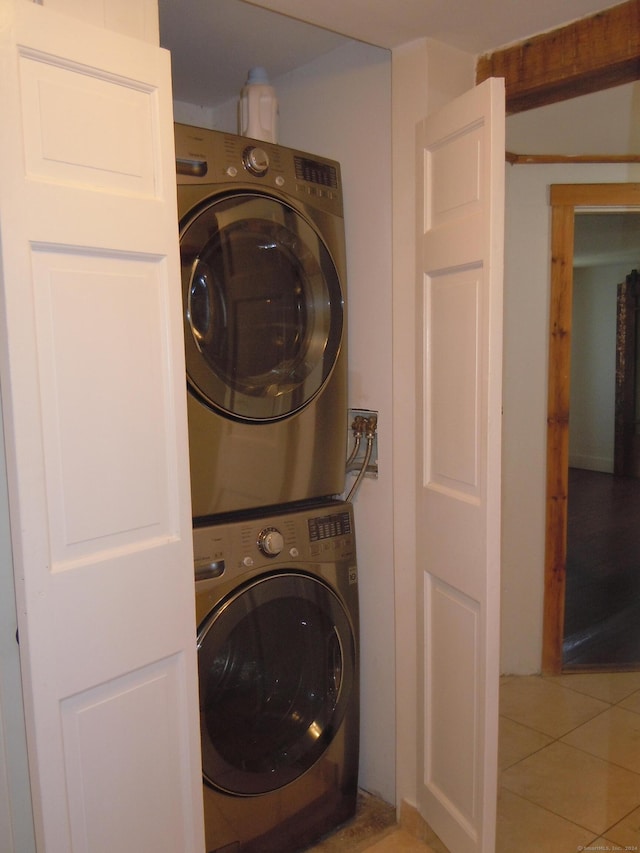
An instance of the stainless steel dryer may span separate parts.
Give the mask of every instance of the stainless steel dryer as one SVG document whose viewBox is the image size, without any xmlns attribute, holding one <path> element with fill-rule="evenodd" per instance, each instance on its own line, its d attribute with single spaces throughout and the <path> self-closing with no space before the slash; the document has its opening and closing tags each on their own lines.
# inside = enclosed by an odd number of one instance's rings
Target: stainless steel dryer
<svg viewBox="0 0 640 853">
<path fill-rule="evenodd" d="M 350 503 L 331 501 L 269 517 L 248 513 L 235 520 L 194 529 L 194 541 L 206 851 L 244 853 L 289 853 L 300 850 L 352 816 L 356 808 L 359 731 L 358 593 L 354 522 Z"/>
<path fill-rule="evenodd" d="M 193 518 L 341 494 L 344 489 L 344 465 L 347 425 L 345 286 L 346 270 L 340 166 L 334 161 L 247 138 L 178 124 L 175 128 L 184 315 Z"/>
</svg>

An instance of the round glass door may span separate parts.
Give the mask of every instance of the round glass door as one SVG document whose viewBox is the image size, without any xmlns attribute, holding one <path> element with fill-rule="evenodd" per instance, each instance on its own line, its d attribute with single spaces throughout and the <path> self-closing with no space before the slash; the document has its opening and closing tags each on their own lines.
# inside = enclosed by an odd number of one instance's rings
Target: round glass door
<svg viewBox="0 0 640 853">
<path fill-rule="evenodd" d="M 355 642 L 349 618 L 338 598 L 320 581 L 302 574 L 277 574 L 260 579 L 243 588 L 212 612 L 198 634 L 198 651 L 203 772 L 206 783 L 227 793 L 248 796 L 269 792 L 290 783 L 311 767 L 328 747 L 340 725 L 353 692 L 356 662 Z"/>
<path fill-rule="evenodd" d="M 290 206 L 269 196 L 246 192 L 221 196 L 192 211 L 182 223 L 180 235 L 187 375 L 191 388 L 204 403 L 230 417 L 245 420 L 276 420 L 298 411 L 316 395 L 330 375 L 341 344 L 343 325 L 343 298 L 336 268 L 324 242 L 313 226 Z"/>
</svg>

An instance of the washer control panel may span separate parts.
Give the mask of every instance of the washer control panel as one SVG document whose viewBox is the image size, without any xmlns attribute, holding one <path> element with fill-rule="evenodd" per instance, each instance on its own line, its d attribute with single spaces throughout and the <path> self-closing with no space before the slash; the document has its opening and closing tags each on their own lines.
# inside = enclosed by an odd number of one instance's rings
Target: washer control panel
<svg viewBox="0 0 640 853">
<path fill-rule="evenodd" d="M 351 505 L 337 501 L 319 509 L 299 511 L 268 517 L 245 518 L 216 525 L 197 527 L 193 530 L 195 572 L 196 580 L 209 580 L 231 576 L 236 577 L 246 572 L 261 569 L 285 568 L 290 566 L 302 567 L 304 563 L 333 562 L 355 556 L 355 538 Z"/>
</svg>

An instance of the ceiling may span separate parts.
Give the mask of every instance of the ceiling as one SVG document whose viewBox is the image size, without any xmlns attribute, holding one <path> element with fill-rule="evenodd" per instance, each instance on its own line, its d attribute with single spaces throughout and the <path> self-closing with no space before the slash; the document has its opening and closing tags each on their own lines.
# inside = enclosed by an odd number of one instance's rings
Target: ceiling
<svg viewBox="0 0 640 853">
<path fill-rule="evenodd" d="M 618 0 L 473 0 L 303 0 L 159 0 L 161 44 L 171 50 L 175 98 L 204 106 L 215 106 L 238 95 L 250 66 L 263 65 L 273 79 L 345 43 L 345 38 L 352 38 L 388 49 L 425 35 L 474 54 L 480 54 L 618 4 Z M 303 9 L 305 19 L 316 26 L 299 21 Z"/>
<path fill-rule="evenodd" d="M 253 5 L 262 6 L 293 17 L 300 17 L 303 8 L 305 20 L 374 45 L 391 48 L 421 37 L 429 37 L 474 54 L 483 53 L 609 7 L 618 5 L 622 0 L 521 0 L 392 0 L 279 0 L 249 0 Z"/>
</svg>

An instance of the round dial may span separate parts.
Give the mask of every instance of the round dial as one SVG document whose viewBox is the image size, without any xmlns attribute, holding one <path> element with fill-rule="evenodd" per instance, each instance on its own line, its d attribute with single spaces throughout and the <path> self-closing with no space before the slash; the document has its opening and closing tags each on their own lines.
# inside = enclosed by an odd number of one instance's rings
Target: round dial
<svg viewBox="0 0 640 853">
<path fill-rule="evenodd" d="M 243 153 L 243 161 L 245 166 L 248 171 L 257 176 L 262 176 L 267 173 L 269 166 L 269 157 L 266 151 L 259 147 L 250 146 L 245 149 Z"/>
<path fill-rule="evenodd" d="M 284 539 L 280 531 L 273 527 L 269 527 L 262 530 L 258 538 L 258 546 L 265 555 L 272 557 L 276 556 L 281 553 L 284 546 Z"/>
</svg>

